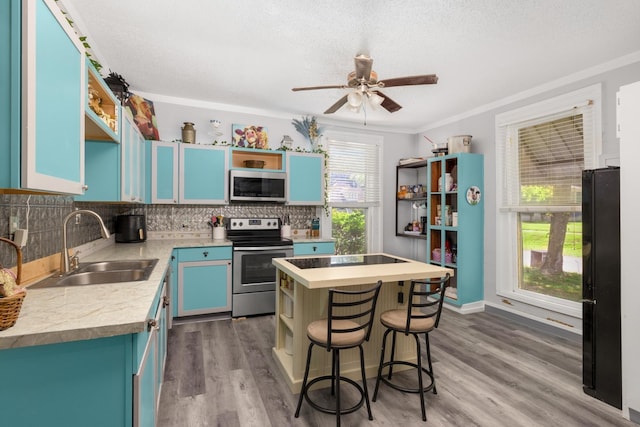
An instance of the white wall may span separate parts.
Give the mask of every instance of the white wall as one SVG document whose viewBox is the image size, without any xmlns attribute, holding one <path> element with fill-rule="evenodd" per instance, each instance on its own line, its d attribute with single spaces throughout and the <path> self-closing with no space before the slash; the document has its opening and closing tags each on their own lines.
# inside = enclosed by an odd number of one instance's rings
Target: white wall
<svg viewBox="0 0 640 427">
<path fill-rule="evenodd" d="M 616 115 L 615 99 L 617 90 L 620 86 L 637 80 L 640 75 L 640 61 L 624 66 L 560 85 L 554 88 L 511 102 L 497 102 L 495 107 L 466 117 L 457 119 L 453 118 L 450 123 L 433 126 L 422 133 L 435 142 L 443 142 L 449 136 L 463 134 L 472 134 L 472 152 L 484 153 L 485 189 L 483 196 L 486 200 L 485 207 L 485 272 L 484 276 L 485 288 L 484 296 L 487 303 L 496 307 L 563 328 L 581 333 L 581 319 L 546 310 L 513 300 L 506 300 L 496 294 L 496 270 L 500 265 L 496 257 L 496 205 L 495 194 L 492 190 L 496 184 L 495 116 L 500 113 L 550 98 L 600 82 L 603 88 L 602 101 L 602 110 L 603 150 L 599 160 L 600 166 L 605 166 L 605 162 L 617 164 L 619 160 L 619 146 L 615 133 Z"/>
<path fill-rule="evenodd" d="M 640 200 L 637 196 L 637 186 L 640 181 L 640 169 L 637 164 L 640 157 L 640 81 L 621 88 L 620 125 L 621 207 L 621 280 L 622 336 L 622 362 L 623 412 L 625 417 L 629 419 L 629 408 L 635 409 L 637 417 L 640 410 L 640 362 L 640 312 L 637 307 L 640 300 L 640 286 L 638 286 L 637 257 L 640 232 L 638 225 L 638 212 L 640 212 Z"/>
</svg>

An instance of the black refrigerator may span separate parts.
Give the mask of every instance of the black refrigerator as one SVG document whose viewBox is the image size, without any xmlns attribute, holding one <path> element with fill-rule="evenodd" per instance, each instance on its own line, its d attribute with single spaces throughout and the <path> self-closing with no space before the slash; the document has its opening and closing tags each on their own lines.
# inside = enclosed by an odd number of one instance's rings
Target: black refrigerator
<svg viewBox="0 0 640 427">
<path fill-rule="evenodd" d="M 583 388 L 584 392 L 621 410 L 622 402 L 621 353 L 621 312 L 620 289 L 621 272 L 620 257 L 620 171 L 618 167 L 582 171 L 583 276 Z"/>
</svg>

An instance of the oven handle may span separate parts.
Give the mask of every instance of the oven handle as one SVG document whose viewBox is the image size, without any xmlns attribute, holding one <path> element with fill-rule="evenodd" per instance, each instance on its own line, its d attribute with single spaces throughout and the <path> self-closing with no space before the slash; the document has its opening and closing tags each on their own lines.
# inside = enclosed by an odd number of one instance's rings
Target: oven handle
<svg viewBox="0 0 640 427">
<path fill-rule="evenodd" d="M 294 246 L 288 245 L 284 245 L 286 246 L 272 246 L 264 247 L 266 246 L 256 247 L 234 247 L 233 250 L 236 251 L 262 251 L 283 250 L 292 250 Z"/>
</svg>

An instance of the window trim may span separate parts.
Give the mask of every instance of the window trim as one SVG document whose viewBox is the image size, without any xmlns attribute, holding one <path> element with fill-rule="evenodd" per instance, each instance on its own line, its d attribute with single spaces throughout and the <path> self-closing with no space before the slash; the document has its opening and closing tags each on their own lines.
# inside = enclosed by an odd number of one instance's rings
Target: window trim
<svg viewBox="0 0 640 427">
<path fill-rule="evenodd" d="M 596 84 L 572 92 L 499 114 L 495 115 L 496 171 L 496 260 L 496 295 L 508 298 L 538 307 L 578 318 L 582 317 L 582 307 L 580 303 L 519 289 L 518 284 L 518 259 L 519 255 L 517 218 L 519 213 L 503 207 L 504 175 L 506 166 L 503 162 L 504 158 L 504 142 L 499 138 L 506 133 L 501 130 L 506 126 L 569 110 L 572 106 L 582 103 L 586 100 L 592 100 L 592 115 L 593 143 L 591 155 L 595 166 L 600 163 L 600 156 L 602 152 L 602 89 L 601 84 Z"/>
<path fill-rule="evenodd" d="M 372 205 L 369 203 L 355 204 L 357 203 L 337 203 L 333 206 L 343 208 L 348 207 L 365 209 L 366 213 L 367 235 L 367 252 L 372 253 L 381 252 L 383 245 L 382 238 L 383 208 L 382 210 L 383 201 L 376 205 Z M 382 183 L 384 182 L 383 171 L 384 147 L 384 137 L 379 135 L 374 135 L 326 130 L 322 135 L 321 146 L 327 139 L 348 141 L 357 143 L 377 145 L 379 148 L 378 170 L 380 182 L 380 190 L 382 193 Z M 331 202 L 328 207 L 328 215 L 321 215 L 321 227 L 323 231 L 323 237 L 332 238 L 332 217 L 331 212 L 332 206 Z M 383 200 L 383 194 L 380 194 L 380 200 Z"/>
</svg>

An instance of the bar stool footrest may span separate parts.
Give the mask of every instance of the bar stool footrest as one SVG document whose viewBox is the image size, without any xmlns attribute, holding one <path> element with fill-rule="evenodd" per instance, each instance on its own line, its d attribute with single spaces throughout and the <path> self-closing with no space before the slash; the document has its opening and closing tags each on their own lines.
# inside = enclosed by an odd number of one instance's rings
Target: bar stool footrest
<svg viewBox="0 0 640 427">
<path fill-rule="evenodd" d="M 387 385 L 395 389 L 403 392 L 412 393 L 420 393 L 421 391 L 419 388 L 409 388 L 403 387 L 397 384 L 392 382 L 392 379 L 388 378 L 387 374 L 383 374 L 380 376 L 380 380 Z M 413 368 L 418 369 L 418 365 L 415 363 L 404 361 L 383 362 L 382 369 L 388 366 L 402 365 L 409 366 Z M 429 370 L 422 366 L 422 371 L 427 374 L 430 380 L 430 384 L 424 386 L 422 391 L 426 392 L 431 391 L 434 387 L 435 381 L 433 375 Z"/>
<path fill-rule="evenodd" d="M 341 408 L 340 415 L 352 413 L 361 408 L 365 402 L 365 398 L 364 389 L 355 381 L 346 377 L 340 376 L 340 382 L 350 384 L 357 389 L 361 397 L 359 402 L 348 408 Z M 336 415 L 336 408 L 329 408 L 321 406 L 309 398 L 308 392 L 304 391 L 304 399 L 315 409 L 324 413 Z M 335 379 L 330 375 L 326 375 L 315 378 L 308 382 L 306 390 L 310 389 L 312 385 L 320 381 L 330 380 L 328 381 Z"/>
</svg>

